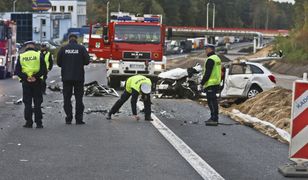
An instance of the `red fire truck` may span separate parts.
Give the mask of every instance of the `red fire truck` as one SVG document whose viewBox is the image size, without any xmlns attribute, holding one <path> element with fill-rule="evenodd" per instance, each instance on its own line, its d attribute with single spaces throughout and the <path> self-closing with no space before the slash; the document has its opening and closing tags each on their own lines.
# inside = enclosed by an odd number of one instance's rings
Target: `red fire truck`
<svg viewBox="0 0 308 180">
<path fill-rule="evenodd" d="M 4 79 L 4 78 L 12 76 L 14 72 L 16 59 L 17 58 L 16 43 L 16 25 L 13 21 L 0 19 L 0 79 Z"/>
<path fill-rule="evenodd" d="M 141 74 L 151 78 L 155 81 L 158 74 L 164 71 L 166 67 L 166 58 L 163 54 L 164 43 L 165 39 L 165 27 L 162 23 L 162 15 L 146 15 L 139 17 L 128 13 L 118 12 L 116 13 L 111 13 L 110 21 L 107 26 L 103 26 L 102 38 L 92 38 L 90 31 L 89 46 L 89 53 L 95 55 L 97 59 L 106 60 L 106 64 L 108 84 L 112 87 L 119 87 L 121 81 L 125 81 L 130 76 L 137 74 Z"/>
</svg>

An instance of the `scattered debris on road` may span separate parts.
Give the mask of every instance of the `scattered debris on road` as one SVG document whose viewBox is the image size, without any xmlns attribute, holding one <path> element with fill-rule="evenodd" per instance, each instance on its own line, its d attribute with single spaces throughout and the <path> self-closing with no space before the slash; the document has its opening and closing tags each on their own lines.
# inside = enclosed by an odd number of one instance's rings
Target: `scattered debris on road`
<svg viewBox="0 0 308 180">
<path fill-rule="evenodd" d="M 119 97 L 119 95 L 115 89 L 107 87 L 108 86 L 100 85 L 97 81 L 93 81 L 93 82 L 88 83 L 84 85 L 85 89 L 85 95 L 88 96 L 95 96 L 97 97 L 109 95 L 117 97 Z"/>
<path fill-rule="evenodd" d="M 57 92 L 61 92 L 62 90 L 61 86 L 58 84 L 54 85 L 49 85 L 48 88 L 49 89 L 52 91 Z"/>
<path fill-rule="evenodd" d="M 22 100 L 24 99 L 21 98 L 13 102 L 15 105 L 21 105 L 22 104 Z"/>
<path fill-rule="evenodd" d="M 62 103 L 64 101 L 62 100 L 55 100 L 51 102 L 55 103 Z"/>
<path fill-rule="evenodd" d="M 173 114 L 169 113 L 166 111 L 161 111 L 160 114 L 162 117 L 169 119 L 174 119 L 175 117 Z"/>
<path fill-rule="evenodd" d="M 85 114 L 98 113 L 107 114 L 108 112 L 108 110 L 102 109 L 92 109 L 88 108 L 86 112 L 85 110 Z"/>
</svg>

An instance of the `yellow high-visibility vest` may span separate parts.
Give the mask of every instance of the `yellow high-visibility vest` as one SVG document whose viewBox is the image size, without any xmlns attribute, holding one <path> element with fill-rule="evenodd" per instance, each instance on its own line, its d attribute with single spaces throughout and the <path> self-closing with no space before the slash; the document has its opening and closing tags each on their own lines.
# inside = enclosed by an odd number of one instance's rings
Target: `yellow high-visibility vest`
<svg viewBox="0 0 308 180">
<path fill-rule="evenodd" d="M 212 59 L 214 62 L 214 66 L 212 72 L 208 81 L 204 84 L 204 88 L 206 88 L 210 86 L 217 85 L 219 85 L 221 81 L 221 59 L 215 54 L 207 58 L 204 64 L 203 73 L 203 77 L 206 71 L 206 63 L 208 59 Z"/>
<path fill-rule="evenodd" d="M 140 93 L 141 90 L 140 89 L 141 84 L 145 83 L 150 85 L 151 86 L 152 84 L 150 79 L 142 75 L 135 75 L 127 79 L 125 88 L 127 92 L 132 93 L 132 89 L 136 90 L 140 95 Z"/>
<path fill-rule="evenodd" d="M 44 57 L 44 59 L 46 66 L 47 71 L 49 68 L 50 63 L 49 62 L 50 54 L 51 56 L 50 52 L 47 52 Z"/>
<path fill-rule="evenodd" d="M 26 74 L 29 78 L 30 77 L 39 72 L 40 68 L 40 52 L 34 51 L 35 50 L 30 50 L 25 52 L 21 54 L 20 55 L 20 62 L 22 70 L 22 72 Z"/>
</svg>

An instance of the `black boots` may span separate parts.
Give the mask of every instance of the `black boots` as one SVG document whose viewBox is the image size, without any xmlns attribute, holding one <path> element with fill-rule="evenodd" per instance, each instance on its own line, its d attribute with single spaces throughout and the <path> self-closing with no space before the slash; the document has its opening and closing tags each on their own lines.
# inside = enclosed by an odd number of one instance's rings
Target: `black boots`
<svg viewBox="0 0 308 180">
<path fill-rule="evenodd" d="M 208 119 L 210 120 L 205 121 L 205 125 L 208 126 L 218 126 L 218 121 L 212 120 L 213 119 Z"/>
<path fill-rule="evenodd" d="M 111 114 L 109 112 L 106 117 L 107 120 L 111 120 Z"/>
</svg>

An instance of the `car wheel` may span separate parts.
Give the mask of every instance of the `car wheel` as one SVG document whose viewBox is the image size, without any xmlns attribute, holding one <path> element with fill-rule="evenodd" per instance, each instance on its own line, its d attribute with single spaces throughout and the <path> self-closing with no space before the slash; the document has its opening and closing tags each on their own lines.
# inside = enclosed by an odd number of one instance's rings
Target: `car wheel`
<svg viewBox="0 0 308 180">
<path fill-rule="evenodd" d="M 254 97 L 258 94 L 262 92 L 262 90 L 258 87 L 253 86 L 253 88 L 252 86 L 248 92 L 247 97 L 249 99 Z"/>
</svg>

